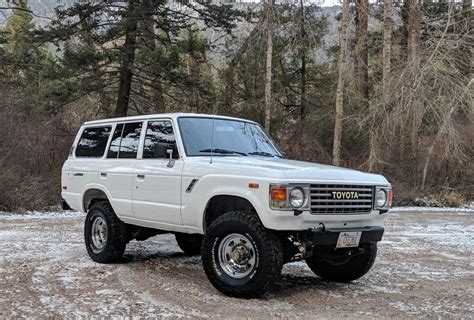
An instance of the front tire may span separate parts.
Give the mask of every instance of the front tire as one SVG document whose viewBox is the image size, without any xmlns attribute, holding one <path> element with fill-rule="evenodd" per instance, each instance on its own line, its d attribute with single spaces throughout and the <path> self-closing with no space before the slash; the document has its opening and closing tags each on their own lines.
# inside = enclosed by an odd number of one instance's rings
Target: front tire
<svg viewBox="0 0 474 320">
<path fill-rule="evenodd" d="M 225 214 L 217 218 L 209 227 L 204 237 L 202 248 L 202 261 L 205 273 L 216 289 L 229 296 L 244 298 L 252 298 L 262 296 L 280 276 L 283 263 L 282 245 L 277 236 L 263 226 L 258 218 L 253 213 L 236 211 Z"/>
<path fill-rule="evenodd" d="M 118 219 L 109 203 L 105 201 L 100 201 L 92 204 L 89 208 L 85 223 L 84 232 L 86 248 L 89 255 L 94 261 L 101 263 L 111 263 L 118 262 L 123 255 L 126 245 L 128 241 L 126 224 Z"/>
<path fill-rule="evenodd" d="M 359 278 L 366 274 L 372 267 L 376 257 L 377 251 L 377 244 L 374 243 L 363 245 L 361 248 L 349 249 L 320 248 L 315 250 L 312 257 L 306 259 L 306 263 L 315 274 L 326 280 L 340 282 L 350 282 Z"/>
</svg>

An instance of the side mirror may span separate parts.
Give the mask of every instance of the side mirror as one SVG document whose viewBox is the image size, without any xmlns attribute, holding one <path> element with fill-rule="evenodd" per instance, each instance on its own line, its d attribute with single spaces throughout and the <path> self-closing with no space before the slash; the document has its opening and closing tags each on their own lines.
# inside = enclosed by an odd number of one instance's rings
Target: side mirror
<svg viewBox="0 0 474 320">
<path fill-rule="evenodd" d="M 169 161 L 167 165 L 167 167 L 171 168 L 172 167 L 174 166 L 175 162 L 175 160 L 173 158 L 173 149 L 167 149 L 166 152 L 167 153 L 169 157 Z"/>
</svg>

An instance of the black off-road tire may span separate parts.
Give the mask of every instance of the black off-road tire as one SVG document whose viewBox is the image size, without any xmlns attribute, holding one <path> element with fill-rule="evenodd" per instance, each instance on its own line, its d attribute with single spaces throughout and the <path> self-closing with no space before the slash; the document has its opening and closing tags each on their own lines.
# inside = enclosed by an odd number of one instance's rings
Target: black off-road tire
<svg viewBox="0 0 474 320">
<path fill-rule="evenodd" d="M 202 245 L 203 235 L 197 234 L 192 234 L 176 233 L 175 236 L 177 243 L 180 248 L 185 254 L 189 256 L 200 255 L 201 253 L 201 249 Z"/>
<path fill-rule="evenodd" d="M 237 211 L 224 214 L 216 219 L 209 227 L 204 237 L 202 245 L 202 261 L 205 273 L 214 287 L 224 294 L 230 296 L 242 298 L 253 298 L 260 297 L 269 290 L 271 286 L 280 278 L 283 264 L 283 255 L 282 244 L 276 235 L 271 231 L 265 228 L 254 213 Z M 229 234 L 241 234 L 248 238 L 252 243 L 255 249 L 255 264 L 250 274 L 242 278 L 237 278 L 229 276 L 222 268 L 219 262 L 219 245 Z"/>
<path fill-rule="evenodd" d="M 115 214 L 110 204 L 106 201 L 99 201 L 94 203 L 90 206 L 86 217 L 84 231 L 85 242 L 87 251 L 92 260 L 101 263 L 112 263 L 119 262 L 125 250 L 128 239 L 127 225 L 119 219 Z M 98 216 L 105 220 L 107 227 L 106 243 L 104 248 L 100 250 L 95 249 L 92 239 L 92 226 L 93 222 Z"/>
<path fill-rule="evenodd" d="M 316 249 L 312 257 L 306 259 L 306 263 L 313 272 L 320 277 L 326 280 L 346 283 L 358 279 L 367 273 L 373 265 L 377 254 L 377 246 L 376 242 L 371 244 L 367 244 L 355 250 L 354 249 L 338 249 L 335 252 L 333 248 L 320 249 Z M 346 254 L 350 250 L 352 250 L 352 257 Z M 339 250 L 340 254 L 336 253 Z"/>
</svg>

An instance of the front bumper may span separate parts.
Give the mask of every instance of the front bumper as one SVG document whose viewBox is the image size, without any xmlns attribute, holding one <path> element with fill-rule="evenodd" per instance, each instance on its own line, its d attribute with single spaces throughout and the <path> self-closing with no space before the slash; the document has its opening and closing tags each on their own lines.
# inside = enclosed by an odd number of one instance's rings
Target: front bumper
<svg viewBox="0 0 474 320">
<path fill-rule="evenodd" d="M 322 228 L 318 229 L 313 232 L 313 239 L 312 241 L 313 247 L 320 246 L 333 246 L 335 247 L 338 240 L 339 234 L 342 232 L 362 232 L 359 244 L 378 242 L 381 241 L 384 231 L 384 227 L 372 226 L 367 227 L 349 228 Z"/>
</svg>

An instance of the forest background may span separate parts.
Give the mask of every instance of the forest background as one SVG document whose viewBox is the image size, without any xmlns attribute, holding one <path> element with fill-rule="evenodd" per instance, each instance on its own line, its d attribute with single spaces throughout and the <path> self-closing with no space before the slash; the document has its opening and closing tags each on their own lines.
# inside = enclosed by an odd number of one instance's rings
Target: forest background
<svg viewBox="0 0 474 320">
<path fill-rule="evenodd" d="M 0 0 L 0 210 L 38 210 L 57 205 L 60 198 L 60 172 L 78 128 L 84 121 L 108 117 L 169 112 L 194 112 L 235 116 L 258 121 L 269 131 L 289 158 L 337 165 L 384 174 L 394 185 L 396 204 L 462 206 L 474 199 L 473 49 L 472 0 L 386 0 L 374 2 L 366 0 L 344 0 L 336 6 L 305 0 L 269 0 L 261 2 L 134 0 Z"/>
</svg>

